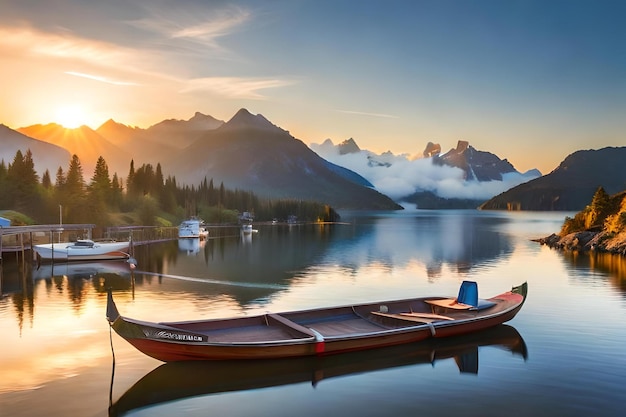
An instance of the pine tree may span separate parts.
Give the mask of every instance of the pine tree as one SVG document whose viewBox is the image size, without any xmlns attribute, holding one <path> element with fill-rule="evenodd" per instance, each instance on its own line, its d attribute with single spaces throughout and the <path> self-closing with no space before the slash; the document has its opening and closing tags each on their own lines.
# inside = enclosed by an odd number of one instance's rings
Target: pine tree
<svg viewBox="0 0 626 417">
<path fill-rule="evenodd" d="M 37 192 L 37 187 L 39 183 L 39 179 L 34 168 L 34 163 L 32 159 L 32 153 L 29 149 L 24 156 L 19 149 L 15 155 L 13 163 L 8 167 L 7 174 L 7 196 L 14 209 L 28 213 L 32 213 L 35 207 L 35 203 L 38 197 Z"/>
<path fill-rule="evenodd" d="M 60 202 L 67 208 L 67 214 L 68 222 L 73 222 L 77 223 L 88 222 L 89 218 L 89 214 L 86 210 L 85 204 L 85 190 L 86 186 L 83 176 L 82 166 L 78 156 L 74 154 L 71 159 L 63 189 L 64 202 Z"/>
<path fill-rule="evenodd" d="M 110 199 L 111 195 L 112 186 L 107 163 L 101 155 L 97 161 L 93 176 L 90 185 L 90 195 L 96 198 L 100 198 L 107 202 Z"/>
<path fill-rule="evenodd" d="M 604 221 L 608 213 L 610 206 L 610 201 L 611 199 L 608 193 L 607 194 L 603 187 L 598 187 L 592 199 L 588 212 L 585 223 L 585 227 L 589 228 L 593 226 L 601 225 Z"/>
<path fill-rule="evenodd" d="M 48 190 L 52 188 L 52 184 L 50 174 L 48 169 L 47 168 L 42 177 L 42 186 L 46 189 Z"/>
<path fill-rule="evenodd" d="M 8 188 L 9 187 L 7 177 L 7 167 L 3 158 L 0 162 L 0 207 L 8 207 L 9 203 Z"/>
<path fill-rule="evenodd" d="M 134 194 L 135 194 L 135 189 L 134 185 L 135 175 L 134 160 L 131 159 L 129 171 L 126 181 L 126 187 L 127 195 Z"/>
<path fill-rule="evenodd" d="M 65 183 L 65 175 L 62 167 L 59 167 L 56 174 L 55 187 L 59 190 L 64 187 Z"/>
<path fill-rule="evenodd" d="M 123 193 L 122 180 L 118 178 L 117 173 L 114 173 L 111 183 L 111 207 L 114 209 L 119 209 L 121 205 L 123 197 Z"/>
</svg>

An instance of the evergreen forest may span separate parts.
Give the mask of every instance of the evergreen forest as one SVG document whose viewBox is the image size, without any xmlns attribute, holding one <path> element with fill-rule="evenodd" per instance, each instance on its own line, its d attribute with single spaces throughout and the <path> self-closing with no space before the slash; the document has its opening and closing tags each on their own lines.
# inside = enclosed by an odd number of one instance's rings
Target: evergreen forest
<svg viewBox="0 0 626 417">
<path fill-rule="evenodd" d="M 189 217 L 196 216 L 208 223 L 217 224 L 237 223 L 244 212 L 251 213 L 256 221 L 285 220 L 292 217 L 304 222 L 321 221 L 330 222 L 339 220 L 339 216 L 332 207 L 318 202 L 289 199 L 272 200 L 256 196 L 253 192 L 225 188 L 223 182 L 216 186 L 212 179 L 205 178 L 201 183 L 194 186 L 177 184 L 175 176 L 164 176 L 160 165 L 145 164 L 136 168 L 132 159 L 125 180 L 115 173 L 111 176 L 106 162 L 102 156 L 98 159 L 92 176 L 86 180 L 79 157 L 73 154 L 66 170 L 59 167 L 54 177 L 46 170 L 40 179 L 36 171 L 31 150 L 24 153 L 18 150 L 12 162 L 7 165 L 4 160 L 0 161 L 0 215 L 12 219 L 12 225 L 69 223 L 82 224 L 94 224 L 100 227 L 133 225 L 152 226 L 172 226 Z"/>
</svg>

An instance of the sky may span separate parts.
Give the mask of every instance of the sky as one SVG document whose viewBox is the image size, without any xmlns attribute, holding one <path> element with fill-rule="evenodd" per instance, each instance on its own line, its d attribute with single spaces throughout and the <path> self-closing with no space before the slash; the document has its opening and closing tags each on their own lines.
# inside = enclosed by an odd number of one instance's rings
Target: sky
<svg viewBox="0 0 626 417">
<path fill-rule="evenodd" d="M 624 1 L 583 0 L 405 0 L 268 0 L 264 1 L 176 0 L 0 0 L 0 122 L 14 129 L 35 124 L 56 122 L 70 128 L 85 124 L 95 129 L 110 118 L 120 123 L 146 128 L 165 119 L 190 119 L 196 111 L 227 121 L 241 108 L 260 114 L 307 144 L 321 143 L 329 137 L 335 144 L 352 137 L 361 148 L 379 154 L 389 151 L 397 155 L 420 156 L 429 141 L 440 144 L 444 152 L 456 146 L 458 140 L 465 140 L 478 150 L 491 152 L 511 162 L 520 173 L 535 168 L 546 175 L 575 150 L 626 145 L 626 33 Z"/>
</svg>

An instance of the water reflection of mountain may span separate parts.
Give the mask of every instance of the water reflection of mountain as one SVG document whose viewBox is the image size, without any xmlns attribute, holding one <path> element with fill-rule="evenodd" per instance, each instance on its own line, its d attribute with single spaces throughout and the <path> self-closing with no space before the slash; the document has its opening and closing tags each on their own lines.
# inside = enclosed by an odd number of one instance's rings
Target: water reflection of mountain
<svg viewBox="0 0 626 417">
<path fill-rule="evenodd" d="M 476 211 L 420 211 L 411 213 L 397 214 L 387 212 L 347 214 L 345 223 L 332 225 L 274 225 L 258 226 L 259 232 L 245 240 L 237 233 L 218 238 L 214 232 L 203 246 L 188 248 L 174 242 L 137 248 L 138 269 L 156 274 L 137 275 L 137 283 L 141 284 L 144 280 L 163 279 L 164 275 L 196 278 L 228 283 L 251 283 L 250 288 L 229 288 L 227 293 L 244 305 L 253 300 L 267 299 L 282 286 L 288 287 L 294 279 L 302 276 L 311 268 L 339 268 L 356 273 L 373 264 L 378 268 L 398 268 L 416 262 L 423 264 L 429 276 L 439 276 L 444 267 L 463 273 L 509 255 L 514 250 L 511 235 L 502 231 L 511 220 L 507 216 Z M 208 289 L 202 289 L 212 294 L 224 293 L 224 288 L 215 287 Z M 181 242 L 186 245 L 193 243 Z"/>
<path fill-rule="evenodd" d="M 510 235 L 501 231 L 507 223 L 511 221 L 508 217 L 502 215 L 477 211 L 441 210 L 443 211 L 417 211 L 409 213 L 390 214 L 386 212 L 367 215 L 359 213 L 353 217 L 350 212 L 342 218 L 353 222 L 362 232 L 359 236 L 359 241 L 343 242 L 339 243 L 349 245 L 350 255 L 344 257 L 356 260 L 356 265 L 362 265 L 364 260 L 369 258 L 390 266 L 404 265 L 416 260 L 426 265 L 427 271 L 431 276 L 439 275 L 444 265 L 456 270 L 460 273 L 465 273 L 482 264 L 491 262 L 512 252 L 513 244 Z"/>
<path fill-rule="evenodd" d="M 109 416 L 121 416 L 137 409 L 183 399 L 225 392 L 249 390 L 300 383 L 309 381 L 314 386 L 327 379 L 399 367 L 415 366 L 421 364 L 432 364 L 436 361 L 453 358 L 462 373 L 478 373 L 478 358 L 479 346 L 497 346 L 527 359 L 527 350 L 524 340 L 515 328 L 507 325 L 501 325 L 475 334 L 451 338 L 438 339 L 412 344 L 330 356 L 257 361 L 214 361 L 176 362 L 163 364 L 140 379 L 114 403 L 109 407 Z M 420 375 L 411 371 L 401 383 L 406 384 L 419 380 Z"/>
</svg>

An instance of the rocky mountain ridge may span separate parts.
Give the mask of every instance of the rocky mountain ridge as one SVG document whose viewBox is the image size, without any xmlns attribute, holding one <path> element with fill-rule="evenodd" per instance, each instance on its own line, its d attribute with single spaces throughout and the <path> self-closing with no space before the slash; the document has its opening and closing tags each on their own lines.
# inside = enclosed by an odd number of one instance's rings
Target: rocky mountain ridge
<svg viewBox="0 0 626 417">
<path fill-rule="evenodd" d="M 33 161 L 35 165 L 37 173 L 41 177 L 47 169 L 51 176 L 54 176 L 59 166 L 59 161 L 69 162 L 71 156 L 69 151 L 59 146 L 43 141 L 35 139 L 14 130 L 3 124 L 0 124 L 0 154 L 0 161 L 4 161 L 6 166 L 13 162 L 16 152 L 21 149 L 23 155 L 30 149 L 33 155 Z"/>
<path fill-rule="evenodd" d="M 598 187 L 602 187 L 611 194 L 626 190 L 626 147 L 606 147 L 601 149 L 579 150 L 567 156 L 551 173 L 512 188 L 498 195 L 481 205 L 480 209 L 505 210 L 569 211 L 581 210 L 588 204 Z"/>
<path fill-rule="evenodd" d="M 498 193 L 493 190 L 503 190 L 541 175 L 537 169 L 523 174 L 517 171 L 507 159 L 501 159 L 492 153 L 478 150 L 469 145 L 467 141 L 458 141 L 457 146 L 442 154 L 440 145 L 429 142 L 421 157 L 411 158 L 406 155 L 395 155 L 390 152 L 378 154 L 361 149 L 354 139 L 350 138 L 336 145 L 328 138 L 320 145 L 313 145 L 313 149 L 325 158 L 336 164 L 345 166 L 360 174 L 374 184 L 376 188 L 390 196 L 396 201 L 411 204 L 423 209 L 460 209 L 475 208 Z"/>
<path fill-rule="evenodd" d="M 95 131 L 85 126 L 77 129 L 66 129 L 54 124 L 29 126 L 20 130 L 43 141 L 58 142 L 80 158 L 85 178 L 90 179 L 98 156 L 104 156 L 111 173 L 115 172 L 124 178 L 132 159 L 136 167 L 144 163 L 161 164 L 163 173 L 175 177 L 178 184 L 196 185 L 205 179 L 212 179 L 216 185 L 223 183 L 226 187 L 250 191 L 261 197 L 286 198 L 324 202 L 336 208 L 361 209 L 401 209 L 391 199 L 371 188 L 368 182 L 353 172 L 324 160 L 314 153 L 301 141 L 293 137 L 285 130 L 273 124 L 262 115 L 254 115 L 242 108 L 227 123 L 197 112 L 190 120 L 166 120 L 146 129 L 131 127 L 109 120 Z M 69 158 L 64 159 L 57 164 L 66 170 Z"/>
</svg>

